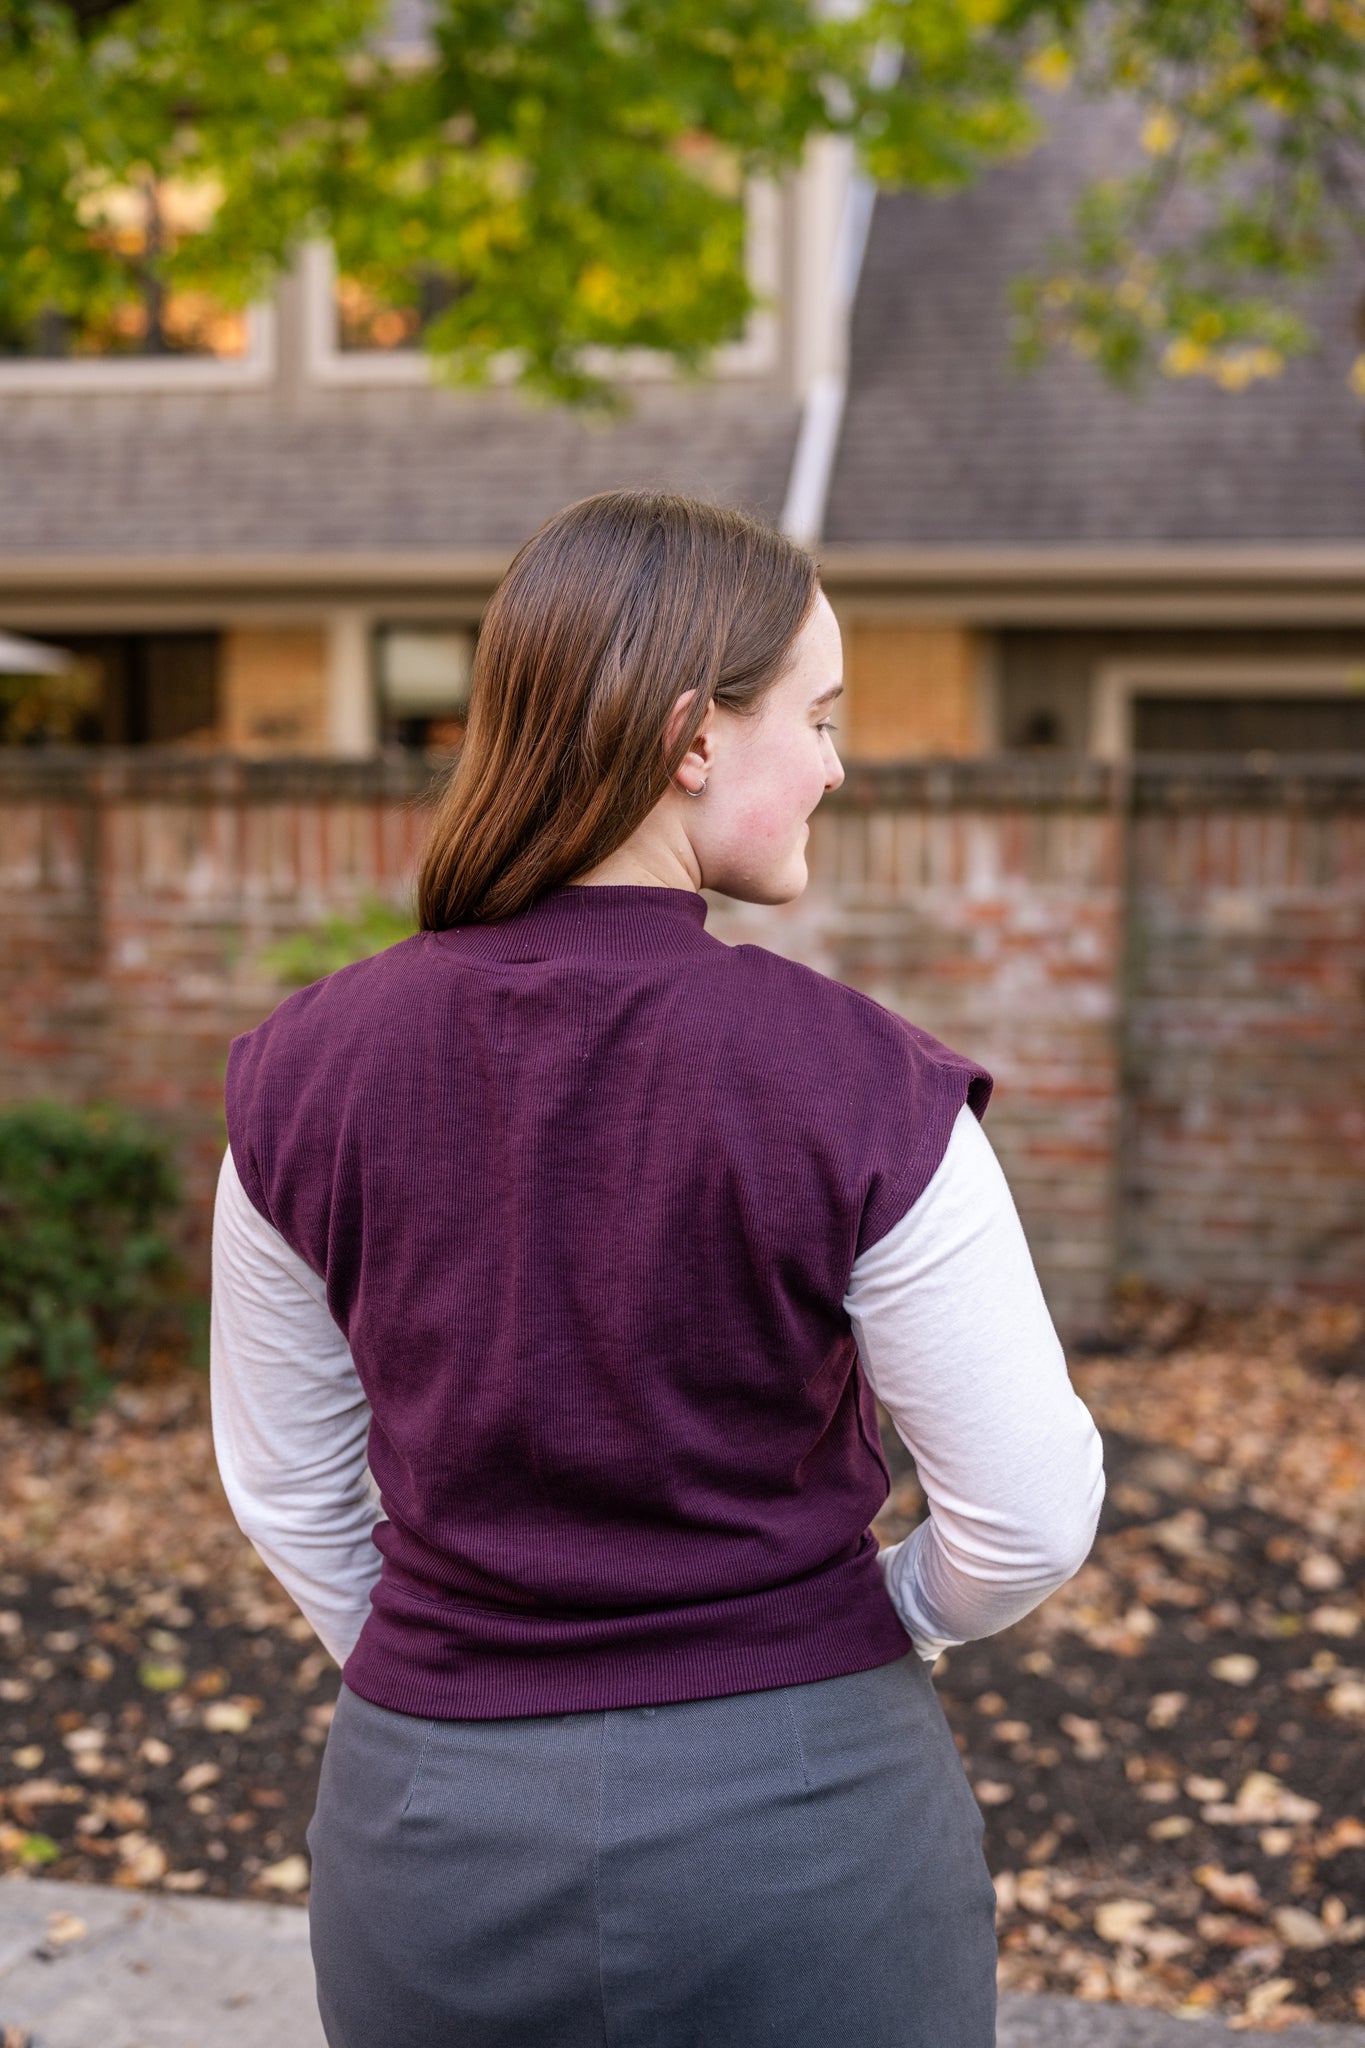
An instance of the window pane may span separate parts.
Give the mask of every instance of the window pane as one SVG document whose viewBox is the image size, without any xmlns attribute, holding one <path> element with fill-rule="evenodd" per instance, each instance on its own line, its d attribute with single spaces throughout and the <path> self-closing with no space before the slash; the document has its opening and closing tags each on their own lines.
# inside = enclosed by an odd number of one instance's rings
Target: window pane
<svg viewBox="0 0 1365 2048">
<path fill-rule="evenodd" d="M 1134 706 L 1134 745 L 1137 752 L 1244 753 L 1254 751 L 1305 753 L 1365 750 L 1365 696 L 1343 694 L 1336 696 L 1289 696 L 1137 697 Z"/>
<path fill-rule="evenodd" d="M 384 740 L 388 743 L 420 749 L 457 747 L 463 737 L 471 685 L 474 635 L 468 629 L 394 626 L 381 629 L 378 638 L 378 672 Z"/>
</svg>

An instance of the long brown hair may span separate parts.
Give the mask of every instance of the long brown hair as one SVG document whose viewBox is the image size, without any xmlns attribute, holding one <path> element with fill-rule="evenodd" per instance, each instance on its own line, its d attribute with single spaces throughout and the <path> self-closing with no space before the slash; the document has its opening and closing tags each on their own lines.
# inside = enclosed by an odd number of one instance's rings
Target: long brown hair
<svg viewBox="0 0 1365 2048">
<path fill-rule="evenodd" d="M 512 917 L 546 891 L 592 869 L 627 840 L 663 796 L 712 700 L 735 712 L 748 713 L 782 672 L 819 589 L 813 559 L 779 533 L 738 511 L 659 491 L 617 490 L 590 496 L 557 513 L 520 549 L 484 614 L 476 655 L 468 724 L 458 760 L 432 820 L 418 875 L 419 925 L 433 930 Z M 666 722 L 678 695 L 697 691 L 671 752 L 662 747 Z"/>
</svg>

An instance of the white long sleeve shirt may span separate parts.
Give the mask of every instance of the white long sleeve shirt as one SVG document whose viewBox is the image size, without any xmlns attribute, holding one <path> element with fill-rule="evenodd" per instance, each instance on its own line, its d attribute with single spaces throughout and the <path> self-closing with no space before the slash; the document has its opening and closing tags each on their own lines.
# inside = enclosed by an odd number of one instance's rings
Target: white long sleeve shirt
<svg viewBox="0 0 1365 2048">
<path fill-rule="evenodd" d="M 930 1511 L 908 1538 L 880 1553 L 889 1594 L 918 1653 L 930 1662 L 955 1644 L 997 1632 L 1030 1611 L 1077 1570 L 1091 1547 L 1103 1494 L 1102 1448 L 1092 1418 L 1074 1391 L 1003 1172 L 974 1113 L 963 1107 L 936 1176 L 908 1213 L 854 1263 L 844 1302 L 865 1374 L 914 1459 Z M 371 1532 L 383 1513 L 365 1462 L 370 1412 L 344 1336 L 327 1309 L 323 1282 L 258 1212 L 241 1188 L 229 1148 L 222 1161 L 214 1218 L 211 1332 L 211 1393 L 214 1442 L 225 1491 L 238 1524 L 339 1664 L 345 1661 L 365 1622 L 380 1560 Z"/>
</svg>

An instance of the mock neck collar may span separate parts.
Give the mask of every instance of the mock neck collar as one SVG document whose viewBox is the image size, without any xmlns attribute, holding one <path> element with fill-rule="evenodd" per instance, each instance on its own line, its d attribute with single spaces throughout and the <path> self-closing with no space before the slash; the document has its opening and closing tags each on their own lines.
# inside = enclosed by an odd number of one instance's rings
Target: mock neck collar
<svg viewBox="0 0 1365 2048">
<path fill-rule="evenodd" d="M 496 922 L 457 926 L 433 936 L 458 957 L 527 961 L 563 955 L 626 961 L 697 952 L 710 942 L 703 933 L 709 905 L 698 891 L 654 884 L 561 885 L 546 892 L 520 913 Z"/>
</svg>

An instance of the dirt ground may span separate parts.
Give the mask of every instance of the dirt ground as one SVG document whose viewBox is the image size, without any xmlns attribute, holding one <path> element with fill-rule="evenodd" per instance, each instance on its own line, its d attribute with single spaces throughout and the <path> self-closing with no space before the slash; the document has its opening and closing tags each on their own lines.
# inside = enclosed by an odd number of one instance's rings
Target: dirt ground
<svg viewBox="0 0 1365 2048">
<path fill-rule="evenodd" d="M 1109 1355 L 1075 1358 L 1072 1376 L 1105 1433 L 1108 1498 L 1094 1554 L 1077 1578 L 1016 1629 L 940 1659 L 934 1678 L 983 1811 L 999 1903 L 1002 1986 L 1227 2016 L 1265 2032 L 1308 2018 L 1365 2021 L 1365 1333 L 1350 1310 L 1218 1319 L 1181 1304 L 1136 1303 Z M 30 1873 L 165 1890 L 306 1900 L 305 1838 L 338 1672 L 232 1525 L 214 1470 L 203 1378 L 171 1374 L 124 1393 L 85 1431 L 0 1414 L 0 1866 Z M 878 1531 L 892 1541 L 923 1511 L 909 1458 L 892 1442 L 893 1491 Z"/>
</svg>

